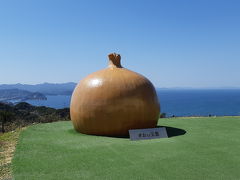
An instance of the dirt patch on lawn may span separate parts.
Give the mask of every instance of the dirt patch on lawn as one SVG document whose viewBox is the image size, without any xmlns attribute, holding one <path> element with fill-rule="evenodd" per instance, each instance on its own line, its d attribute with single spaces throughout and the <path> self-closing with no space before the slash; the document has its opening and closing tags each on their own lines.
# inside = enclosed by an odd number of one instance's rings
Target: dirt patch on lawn
<svg viewBox="0 0 240 180">
<path fill-rule="evenodd" d="M 2 134 L 0 134 L 0 180 L 8 180 L 12 179 L 11 168 L 11 162 L 15 149 L 18 138 L 20 133 L 23 129 L 23 128 L 21 129 L 17 129 L 13 131 Z"/>
</svg>

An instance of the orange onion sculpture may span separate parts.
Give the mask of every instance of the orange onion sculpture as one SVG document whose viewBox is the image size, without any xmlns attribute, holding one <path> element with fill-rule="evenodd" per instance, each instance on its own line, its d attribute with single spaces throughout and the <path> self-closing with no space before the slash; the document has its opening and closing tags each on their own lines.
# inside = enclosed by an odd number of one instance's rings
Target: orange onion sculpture
<svg viewBox="0 0 240 180">
<path fill-rule="evenodd" d="M 121 58 L 119 54 L 108 54 L 109 60 L 109 64 L 107 68 L 96 72 L 89 75 L 81 81 L 76 87 L 72 95 L 70 109 L 71 120 L 76 130 L 82 133 L 95 135 L 116 136 L 121 136 L 128 135 L 128 130 L 133 129 L 148 128 L 152 128 L 156 127 L 160 111 L 160 107 L 154 86 L 152 84 L 146 77 L 122 67 L 120 62 Z"/>
</svg>

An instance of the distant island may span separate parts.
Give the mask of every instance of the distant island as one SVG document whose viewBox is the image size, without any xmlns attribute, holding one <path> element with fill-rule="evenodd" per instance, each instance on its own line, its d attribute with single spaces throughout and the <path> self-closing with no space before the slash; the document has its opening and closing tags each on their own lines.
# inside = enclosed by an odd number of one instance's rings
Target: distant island
<svg viewBox="0 0 240 180">
<path fill-rule="evenodd" d="M 19 84 L 21 83 L 15 84 L 0 84 L 0 90 L 4 90 L 15 89 L 22 90 L 34 93 L 38 92 L 44 95 L 71 95 L 76 85 L 77 84 L 73 82 L 69 82 L 67 83 L 45 83 L 33 85 L 25 84 Z"/>
<path fill-rule="evenodd" d="M 25 84 L 19 84 L 21 83 L 15 84 L 0 84 L 0 102 L 4 102 L 10 104 L 16 104 L 20 102 L 28 102 L 28 100 L 47 100 L 49 96 L 59 96 L 57 95 L 64 96 L 71 96 L 72 93 L 74 89 L 77 84 L 73 82 L 69 82 L 67 83 L 45 83 L 33 85 Z"/>
<path fill-rule="evenodd" d="M 15 89 L 0 89 L 0 100 L 1 102 L 18 101 L 35 100 L 47 100 L 46 96 L 45 95 L 38 92 L 30 92 L 25 90 Z"/>
</svg>

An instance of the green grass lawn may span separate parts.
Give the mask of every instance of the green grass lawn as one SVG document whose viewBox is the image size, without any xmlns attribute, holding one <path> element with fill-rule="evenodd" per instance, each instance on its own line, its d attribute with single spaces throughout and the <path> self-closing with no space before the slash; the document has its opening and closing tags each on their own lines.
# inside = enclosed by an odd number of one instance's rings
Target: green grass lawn
<svg viewBox="0 0 240 180">
<path fill-rule="evenodd" d="M 126 138 L 118 138 L 94 136 L 81 134 L 74 131 L 71 122 L 60 122 L 36 125 L 28 128 L 21 133 L 12 164 L 13 168 L 13 174 L 15 179 L 31 180 L 38 179 L 44 180 L 53 179 L 67 179 L 71 180 L 80 179 L 125 179 L 129 180 L 136 179 L 167 179 L 171 180 L 180 179 L 197 179 L 202 180 L 206 179 L 227 180 L 240 179 L 240 117 L 213 117 L 209 118 L 167 118 L 159 120 L 159 125 L 182 129 L 175 132 L 169 132 L 176 135 L 180 132 L 186 131 L 185 135 L 174 136 L 170 138 L 138 141 L 131 141 Z"/>
</svg>

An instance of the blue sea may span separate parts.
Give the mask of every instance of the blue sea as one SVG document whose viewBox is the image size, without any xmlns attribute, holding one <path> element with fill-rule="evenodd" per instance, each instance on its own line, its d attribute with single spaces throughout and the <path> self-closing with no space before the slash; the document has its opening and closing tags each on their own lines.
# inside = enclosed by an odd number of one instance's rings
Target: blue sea
<svg viewBox="0 0 240 180">
<path fill-rule="evenodd" d="M 240 115 L 240 90 L 236 89 L 237 90 L 219 90 L 179 90 L 175 89 L 175 90 L 164 89 L 162 90 L 158 90 L 157 92 L 160 102 L 161 108 L 161 112 L 167 113 L 167 116 L 207 116 L 211 115 L 222 116 L 226 115 L 227 116 L 233 116 Z M 69 107 L 71 96 L 59 95 L 57 96 L 47 96 L 47 101 L 39 100 L 28 100 L 27 102 L 33 105 L 40 106 L 46 106 L 56 108 L 60 108 Z"/>
</svg>

